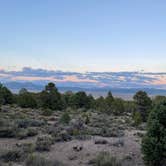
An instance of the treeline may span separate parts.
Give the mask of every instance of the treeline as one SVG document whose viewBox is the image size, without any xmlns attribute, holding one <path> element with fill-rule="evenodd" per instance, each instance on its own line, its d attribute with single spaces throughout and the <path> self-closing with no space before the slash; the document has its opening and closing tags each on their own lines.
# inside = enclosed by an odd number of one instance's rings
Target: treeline
<svg viewBox="0 0 166 166">
<path fill-rule="evenodd" d="M 146 92 L 142 91 L 138 91 L 133 97 L 133 101 L 126 101 L 120 98 L 116 98 L 112 95 L 111 91 L 109 91 L 106 97 L 102 97 L 102 96 L 96 99 L 91 95 L 87 95 L 86 93 L 82 91 L 74 93 L 71 91 L 69 91 L 63 94 L 59 92 L 54 83 L 48 83 L 48 85 L 46 85 L 44 90 L 38 93 L 35 93 L 29 92 L 25 89 L 24 88 L 19 91 L 19 94 L 14 94 L 8 89 L 1 84 L 0 85 L 0 104 L 14 104 L 14 103 L 24 108 L 40 108 L 52 110 L 64 110 L 69 107 L 75 109 L 89 110 L 92 109 L 105 113 L 117 115 L 121 115 L 121 114 L 129 112 L 132 113 L 136 123 L 138 123 L 138 124 L 142 121 L 146 121 L 149 113 L 152 108 L 153 105 L 158 102 L 164 98 L 166 97 L 162 96 L 158 96 L 154 99 L 153 100 L 148 96 Z"/>
</svg>

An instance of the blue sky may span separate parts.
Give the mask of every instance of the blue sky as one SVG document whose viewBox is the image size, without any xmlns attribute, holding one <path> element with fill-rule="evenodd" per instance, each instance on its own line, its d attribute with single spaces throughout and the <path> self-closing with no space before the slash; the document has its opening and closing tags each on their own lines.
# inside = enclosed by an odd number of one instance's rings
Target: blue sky
<svg viewBox="0 0 166 166">
<path fill-rule="evenodd" d="M 45 69 L 82 72 L 89 71 L 133 71 L 158 72 L 166 72 L 166 0 L 29 0 L 25 1 L 21 0 L 0 0 L 0 68 L 8 70 L 19 70 L 24 67 L 41 68 Z"/>
</svg>

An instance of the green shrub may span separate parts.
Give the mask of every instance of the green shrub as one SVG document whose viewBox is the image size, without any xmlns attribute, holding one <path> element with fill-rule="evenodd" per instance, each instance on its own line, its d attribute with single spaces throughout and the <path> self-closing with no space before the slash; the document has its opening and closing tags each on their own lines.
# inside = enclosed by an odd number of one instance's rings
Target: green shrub
<svg viewBox="0 0 166 166">
<path fill-rule="evenodd" d="M 71 119 L 69 114 L 67 113 L 69 112 L 64 112 L 66 113 L 63 113 L 60 119 L 60 122 L 66 124 L 68 124 L 69 123 Z"/>
<path fill-rule="evenodd" d="M 141 124 L 142 122 L 142 118 L 140 112 L 137 111 L 133 113 L 133 115 L 134 125 L 137 126 Z"/>
<path fill-rule="evenodd" d="M 95 166 L 121 166 L 121 162 L 116 159 L 115 157 L 111 156 L 109 152 L 101 152 L 96 158 L 89 162 L 91 163 Z"/>
<path fill-rule="evenodd" d="M 56 142 L 60 142 L 69 141 L 72 139 L 71 135 L 65 130 L 61 130 L 63 131 L 58 132 L 58 134 L 54 135 L 54 139 Z"/>
<path fill-rule="evenodd" d="M 20 128 L 15 131 L 15 136 L 20 139 L 25 139 L 25 138 L 34 136 L 38 134 L 38 131 L 37 130 L 33 128 L 29 128 L 25 129 L 24 128 Z"/>
<path fill-rule="evenodd" d="M 0 83 L 0 103 L 3 104 L 12 104 L 14 101 L 12 92 L 7 88 Z"/>
<path fill-rule="evenodd" d="M 30 119 L 26 119 L 28 118 L 24 119 L 18 119 L 16 122 L 16 123 L 20 129 L 21 128 L 34 127 L 39 127 L 45 124 L 44 123 L 44 122 L 40 120 Z"/>
<path fill-rule="evenodd" d="M 120 98 L 115 98 L 113 102 L 112 103 L 111 110 L 114 115 L 122 115 L 120 114 L 124 113 L 125 110 L 124 105 L 124 101 Z"/>
<path fill-rule="evenodd" d="M 27 138 L 27 130 L 25 129 L 19 129 L 19 130 L 15 132 L 15 136 L 19 139 L 23 139 Z"/>
<path fill-rule="evenodd" d="M 148 120 L 147 131 L 146 135 L 145 136 L 142 141 L 142 150 L 144 157 L 143 157 L 146 164 L 146 165 L 151 166 L 165 166 L 166 160 L 166 100 L 164 100 L 164 101 L 155 106 L 155 107 L 151 112 Z"/>
<path fill-rule="evenodd" d="M 26 165 L 27 166 L 48 166 L 48 161 L 44 158 L 38 155 L 39 156 L 35 155 L 29 155 L 25 163 Z"/>
<path fill-rule="evenodd" d="M 42 115 L 47 116 L 51 116 L 53 112 L 53 110 L 47 108 L 42 110 Z"/>
<path fill-rule="evenodd" d="M 24 154 L 26 154 L 31 153 L 35 151 L 35 145 L 32 143 L 23 143 L 22 145 L 21 143 L 21 148 Z"/>
<path fill-rule="evenodd" d="M 1 158 L 4 162 L 8 162 L 12 161 L 17 162 L 21 160 L 23 160 L 21 159 L 25 156 L 24 155 L 21 150 L 17 149 L 11 149 L 13 150 L 9 150 L 1 153 L 3 154 L 0 155 L 0 160 Z"/>
<path fill-rule="evenodd" d="M 33 128 L 28 128 L 27 131 L 27 136 L 31 137 L 37 135 L 38 133 L 37 129 Z"/>
<path fill-rule="evenodd" d="M 46 159 L 43 157 L 39 155 L 36 155 L 32 154 L 30 155 L 29 155 L 25 163 L 26 165 L 27 166 L 62 166 L 63 164 L 56 160 L 52 161 L 50 161 L 47 159 Z"/>
<path fill-rule="evenodd" d="M 23 108 L 36 108 L 37 107 L 37 103 L 36 100 L 32 94 L 28 92 L 24 93 L 19 94 L 18 99 L 17 101 L 19 106 Z"/>
<path fill-rule="evenodd" d="M 11 121 L 7 119 L 0 119 L 0 137 L 3 138 L 8 138 L 15 137 L 15 133 L 16 127 L 13 121 Z"/>
<path fill-rule="evenodd" d="M 49 151 L 51 147 L 51 146 L 53 143 L 53 138 L 51 136 L 47 135 L 41 135 L 43 136 L 39 136 L 36 141 L 36 150 L 41 151 Z"/>
</svg>

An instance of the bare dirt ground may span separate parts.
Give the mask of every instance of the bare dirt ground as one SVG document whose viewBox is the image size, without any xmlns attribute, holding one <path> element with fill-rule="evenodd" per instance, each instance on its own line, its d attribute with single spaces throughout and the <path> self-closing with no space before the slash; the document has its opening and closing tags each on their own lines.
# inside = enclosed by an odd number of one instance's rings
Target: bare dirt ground
<svg viewBox="0 0 166 166">
<path fill-rule="evenodd" d="M 38 154 L 50 160 L 57 160 L 63 162 L 65 166 L 88 166 L 90 160 L 94 159 L 99 153 L 104 151 L 109 152 L 113 156 L 117 158 L 122 161 L 122 166 L 144 166 L 141 154 L 141 136 L 137 133 L 144 133 L 144 130 L 139 130 L 134 127 L 128 125 L 126 121 L 120 117 L 109 117 L 105 116 L 109 119 L 106 120 L 96 119 L 100 116 L 95 113 L 91 118 L 93 123 L 91 125 L 95 125 L 100 127 L 104 120 L 107 126 L 108 125 L 107 129 L 110 129 L 109 125 L 112 126 L 117 125 L 115 126 L 120 126 L 124 127 L 123 131 L 125 135 L 118 137 L 120 136 L 108 137 L 94 135 L 92 134 L 90 138 L 81 140 L 74 138 L 68 141 L 64 141 L 56 142 L 52 145 L 49 151 L 37 152 L 39 151 L 34 151 L 35 154 Z M 31 143 L 35 145 L 38 136 L 42 135 L 42 132 L 46 133 L 43 127 L 39 127 L 40 131 L 37 135 L 32 137 L 28 137 L 24 139 L 12 138 L 0 138 L 0 152 L 15 149 L 16 145 L 20 145 L 26 143 Z M 47 121 L 47 125 L 50 127 L 54 127 L 58 120 L 57 117 L 62 116 L 55 113 L 56 114 L 49 117 L 44 117 Z M 10 162 L 10 166 L 20 166 L 24 166 L 24 161 L 22 162 Z M 5 117 L 6 115 L 10 118 L 10 111 L 0 114 Z M 16 115 L 21 109 L 16 109 L 12 114 Z M 26 115 L 31 114 L 30 112 L 35 111 L 31 109 L 28 113 L 25 109 Z M 97 140 L 104 141 L 106 142 L 97 144 L 96 142 Z M 81 150 L 77 151 L 73 147 L 81 147 Z M 40 116 L 35 114 L 35 117 L 41 118 Z M 9 165 L 5 165 L 5 166 L 9 166 Z"/>
<path fill-rule="evenodd" d="M 59 142 L 54 144 L 49 152 L 45 152 L 39 153 L 48 159 L 52 160 L 56 159 L 60 161 L 63 161 L 64 164 L 68 166 L 89 166 L 88 162 L 96 156 L 100 152 L 104 151 L 108 151 L 114 156 L 118 157 L 119 159 L 123 159 L 123 166 L 144 166 L 141 156 L 140 147 L 140 138 L 136 136 L 134 136 L 134 133 L 141 132 L 137 130 L 133 130 L 129 131 L 125 131 L 125 136 L 121 138 L 110 138 L 106 137 L 94 136 L 89 140 L 79 141 L 81 140 L 74 140 L 67 142 Z M 22 140 L 1 138 L 0 141 L 0 146 L 1 150 L 12 149 L 16 144 L 21 143 L 31 143 L 35 142 L 36 138 L 37 137 L 32 137 L 34 138 L 30 138 Z M 95 140 L 97 140 L 98 139 L 103 139 L 108 141 L 108 143 L 106 144 L 95 144 Z M 78 152 L 73 150 L 74 145 L 75 146 L 82 146 L 83 148 L 82 150 Z M 124 145 L 122 146 L 118 146 L 112 145 L 115 143 L 119 141 L 124 141 Z"/>
</svg>

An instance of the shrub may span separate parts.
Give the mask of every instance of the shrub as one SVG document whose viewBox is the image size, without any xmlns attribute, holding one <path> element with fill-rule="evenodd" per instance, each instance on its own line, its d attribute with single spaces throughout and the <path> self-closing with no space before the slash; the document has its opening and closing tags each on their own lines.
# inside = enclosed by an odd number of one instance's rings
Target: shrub
<svg viewBox="0 0 166 166">
<path fill-rule="evenodd" d="M 111 156 L 109 152 L 101 152 L 96 158 L 90 161 L 90 163 L 91 163 L 95 166 L 121 166 L 121 162 L 116 159 L 115 157 Z"/>
<path fill-rule="evenodd" d="M 0 157 L 0 160 L 1 158 L 4 162 L 8 162 L 12 161 L 16 162 L 20 161 L 23 157 L 24 153 L 23 155 L 22 151 L 16 148 L 11 150 L 3 152 L 2 153 Z"/>
<path fill-rule="evenodd" d="M 48 166 L 48 161 L 44 158 L 38 155 L 39 156 L 35 155 L 29 155 L 25 163 L 26 165 L 27 166 Z"/>
<path fill-rule="evenodd" d="M 103 127 L 100 131 L 99 135 L 100 135 L 104 137 L 120 137 L 124 136 L 124 131 L 120 130 L 117 128 L 109 128 Z"/>
<path fill-rule="evenodd" d="M 29 136 L 29 137 L 37 135 L 38 133 L 37 129 L 33 128 L 28 128 L 27 132 L 27 136 Z"/>
<path fill-rule="evenodd" d="M 133 113 L 134 126 L 135 125 L 137 126 L 141 124 L 142 120 L 142 118 L 140 112 L 137 112 L 137 111 Z"/>
<path fill-rule="evenodd" d="M 3 104 L 12 104 L 14 100 L 13 99 L 13 95 L 10 90 L 1 84 L 0 85 L 0 103 Z"/>
<path fill-rule="evenodd" d="M 30 119 L 18 119 L 16 122 L 16 123 L 20 129 L 21 128 L 34 127 L 39 127 L 45 124 L 44 123 L 44 122 L 40 120 Z"/>
<path fill-rule="evenodd" d="M 144 157 L 143 157 L 146 164 L 146 165 L 151 166 L 165 166 L 166 160 L 166 100 L 164 100 L 164 101 L 155 106 L 155 107 L 151 112 L 148 120 L 147 131 L 146 135 L 145 136 L 142 141 L 142 150 Z"/>
<path fill-rule="evenodd" d="M 60 123 L 61 122 L 65 124 L 68 124 L 69 123 L 71 119 L 69 114 L 66 112 L 64 113 L 63 113 L 60 119 Z"/>
<path fill-rule="evenodd" d="M 10 138 L 15 136 L 15 128 L 16 128 L 15 124 L 7 119 L 6 120 L 2 119 L 0 119 L 0 137 L 3 138 Z"/>
<path fill-rule="evenodd" d="M 27 130 L 25 129 L 18 129 L 20 130 L 16 131 L 15 136 L 20 139 L 24 139 L 27 138 Z"/>
<path fill-rule="evenodd" d="M 122 115 L 120 114 L 124 113 L 125 109 L 124 106 L 124 102 L 121 98 L 117 98 L 113 100 L 115 101 L 112 102 L 112 107 L 111 105 L 112 111 L 112 113 L 115 115 Z"/>
<path fill-rule="evenodd" d="M 47 159 L 46 159 L 43 157 L 39 155 L 31 155 L 33 154 L 29 155 L 25 163 L 26 165 L 27 166 L 62 166 L 63 164 L 56 160 L 52 161 L 50 161 Z"/>
<path fill-rule="evenodd" d="M 18 105 L 23 108 L 36 108 L 37 107 L 37 103 L 35 97 L 34 99 L 34 95 L 33 97 L 32 94 L 28 92 L 24 93 L 19 94 L 18 99 Z"/>
<path fill-rule="evenodd" d="M 26 153 L 27 155 L 27 153 L 31 153 L 35 151 L 35 145 L 32 143 L 23 143 L 22 145 L 21 143 L 21 148 L 24 154 Z"/>
<path fill-rule="evenodd" d="M 84 113 L 82 116 L 84 120 L 85 125 L 86 124 L 89 124 L 90 122 L 90 115 L 88 113 Z"/>
<path fill-rule="evenodd" d="M 43 136 L 39 136 L 36 141 L 36 150 L 41 151 L 49 151 L 51 147 L 52 143 L 53 145 L 53 140 L 51 136 L 47 135 L 41 135 Z"/>
<path fill-rule="evenodd" d="M 63 130 L 59 132 L 55 137 L 55 141 L 57 142 L 66 141 L 70 141 L 72 139 L 70 134 L 65 130 Z"/>
<path fill-rule="evenodd" d="M 53 110 L 49 109 L 45 108 L 47 109 L 43 109 L 42 111 L 42 115 L 47 116 L 51 116 L 53 112 Z"/>
<path fill-rule="evenodd" d="M 37 130 L 33 128 L 23 129 L 25 128 L 19 128 L 21 129 L 17 129 L 15 132 L 15 136 L 20 139 L 25 139 L 25 138 L 34 136 L 38 134 Z"/>
</svg>

